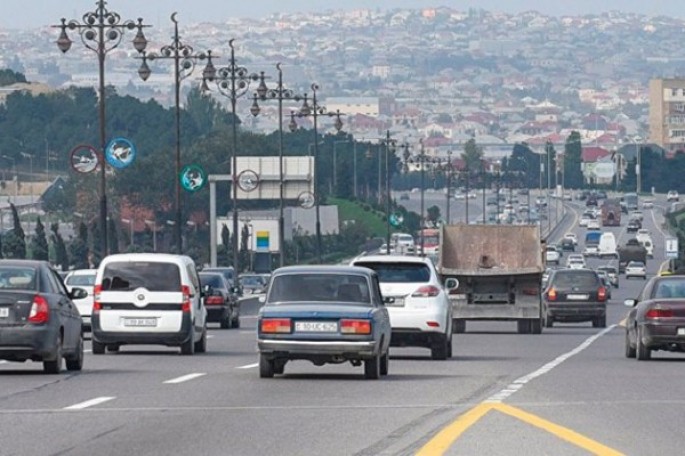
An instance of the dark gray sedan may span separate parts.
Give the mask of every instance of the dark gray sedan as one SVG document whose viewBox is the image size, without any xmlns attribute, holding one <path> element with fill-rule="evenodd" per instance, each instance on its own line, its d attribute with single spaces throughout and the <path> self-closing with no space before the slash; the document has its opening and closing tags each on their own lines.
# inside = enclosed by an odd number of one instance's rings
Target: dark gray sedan
<svg viewBox="0 0 685 456">
<path fill-rule="evenodd" d="M 676 352 L 685 352 L 685 276 L 657 276 L 648 281 L 637 299 L 628 299 L 624 303 L 631 308 L 626 321 L 625 346 L 625 357 L 641 360 L 650 360 L 652 351 L 661 350 Z"/>
<path fill-rule="evenodd" d="M 71 292 L 67 291 L 60 277 L 48 262 L 27 260 L 0 260 L 0 359 L 19 362 L 29 360 L 42 362 L 45 373 L 59 373 L 62 368 L 62 360 L 66 359 L 66 369 L 76 371 L 81 370 L 83 363 L 82 319 L 72 299 L 82 299 L 87 296 L 87 290 L 80 288 L 73 288 Z"/>
<path fill-rule="evenodd" d="M 264 305 L 259 313 L 258 328 L 258 340 L 260 377 L 271 377 L 275 374 L 283 374 L 286 363 L 290 360 L 307 360 L 318 366 L 328 363 L 335 364 L 349 362 L 354 366 L 364 365 L 364 374 L 366 379 L 376 379 L 388 373 L 388 354 L 391 337 L 391 329 L 388 311 L 384 306 L 376 273 L 366 268 L 347 266 L 295 266 L 282 268 L 274 272 Z"/>
<path fill-rule="evenodd" d="M 543 314 L 546 327 L 552 327 L 555 321 L 564 322 L 578 322 L 591 321 L 594 327 L 606 327 L 606 302 L 608 298 L 608 289 L 595 271 L 588 269 L 558 269 L 551 272 L 543 293 Z"/>
</svg>

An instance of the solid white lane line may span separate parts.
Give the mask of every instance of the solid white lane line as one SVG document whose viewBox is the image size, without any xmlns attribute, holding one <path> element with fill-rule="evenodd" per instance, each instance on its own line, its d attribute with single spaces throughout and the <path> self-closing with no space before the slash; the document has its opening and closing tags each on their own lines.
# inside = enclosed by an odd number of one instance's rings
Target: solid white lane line
<svg viewBox="0 0 685 456">
<path fill-rule="evenodd" d="M 655 211 L 653 210 L 651 210 L 651 216 L 654 224 L 657 230 L 660 232 L 664 239 L 668 237 L 667 235 L 661 228 L 655 217 Z"/>
<path fill-rule="evenodd" d="M 617 326 L 614 324 L 587 339 L 574 349 L 566 353 L 561 355 L 538 369 L 514 381 L 502 390 L 486 399 L 485 403 L 496 403 L 501 402 L 508 398 L 529 382 L 549 372 L 561 364 L 568 359 L 578 354 L 586 349 L 599 338 L 605 335 L 614 329 Z"/>
<path fill-rule="evenodd" d="M 176 384 L 185 382 L 204 376 L 208 374 L 204 373 L 193 373 L 191 374 L 185 375 L 180 377 L 168 380 L 163 382 L 165 384 Z"/>
<path fill-rule="evenodd" d="M 79 410 L 87 408 L 104 403 L 105 402 L 115 399 L 115 397 L 99 397 L 87 401 L 72 405 L 64 408 L 64 410 Z"/>
<path fill-rule="evenodd" d="M 236 367 L 238 369 L 248 369 L 257 367 L 260 365 L 257 363 L 253 363 L 255 364 L 250 364 L 242 366 Z"/>
</svg>

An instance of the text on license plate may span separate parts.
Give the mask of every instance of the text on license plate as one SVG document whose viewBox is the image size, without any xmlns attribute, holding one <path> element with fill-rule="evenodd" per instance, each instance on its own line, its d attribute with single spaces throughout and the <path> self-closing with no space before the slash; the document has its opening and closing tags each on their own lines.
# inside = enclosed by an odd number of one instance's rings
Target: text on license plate
<svg viewBox="0 0 685 456">
<path fill-rule="evenodd" d="M 124 318 L 124 326 L 133 327 L 153 327 L 157 326 L 157 318 Z"/>
<path fill-rule="evenodd" d="M 589 295 L 587 294 L 568 294 L 567 297 L 568 300 L 587 300 L 589 297 Z"/>
<path fill-rule="evenodd" d="M 0 318 L 5 318 L 9 317 L 9 308 L 7 307 L 3 307 L 1 308 L 0 309 Z"/>
<path fill-rule="evenodd" d="M 302 332 L 338 332 L 338 326 L 337 322 L 318 322 L 304 321 L 295 322 L 295 331 Z"/>
<path fill-rule="evenodd" d="M 678 328 L 677 331 L 677 335 L 681 336 L 685 336 L 685 328 Z"/>
</svg>

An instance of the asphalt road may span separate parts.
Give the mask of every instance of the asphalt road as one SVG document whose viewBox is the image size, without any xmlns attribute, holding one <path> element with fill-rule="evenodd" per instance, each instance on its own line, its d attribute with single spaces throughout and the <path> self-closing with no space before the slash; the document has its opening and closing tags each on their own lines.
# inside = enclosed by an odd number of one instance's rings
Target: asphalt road
<svg viewBox="0 0 685 456">
<path fill-rule="evenodd" d="M 619 326 L 626 313 L 622 300 L 636 295 L 644 283 L 640 280 L 627 281 L 624 276 L 609 305 L 609 328 L 600 331 L 587 324 L 558 324 L 539 335 L 518 335 L 514 323 L 469 323 L 467 333 L 454 336 L 454 359 L 431 362 L 428 349 L 391 348 L 390 375 L 378 381 L 363 380 L 362 369 L 346 365 L 317 367 L 305 362 L 288 363 L 285 377 L 258 379 L 254 319 L 259 304 L 253 300 L 244 304 L 241 330 L 210 329 L 209 353 L 187 357 L 165 347 L 123 347 L 120 353 L 86 357 L 83 373 L 43 376 L 40 364 L 0 363 L 0 455 L 358 455 L 403 454 L 528 455 L 627 454 L 644 455 L 681 454 L 685 388 L 680 376 L 685 357 L 658 352 L 649 363 L 623 357 L 623 329 Z M 654 274 L 663 260 L 664 239 L 656 225 L 662 221 L 657 209 L 646 212 L 645 226 L 653 231 L 656 258 L 648 262 L 648 272 Z M 613 229 L 621 240 L 627 238 L 622 229 Z M 565 221 L 573 222 L 573 210 Z"/>
</svg>

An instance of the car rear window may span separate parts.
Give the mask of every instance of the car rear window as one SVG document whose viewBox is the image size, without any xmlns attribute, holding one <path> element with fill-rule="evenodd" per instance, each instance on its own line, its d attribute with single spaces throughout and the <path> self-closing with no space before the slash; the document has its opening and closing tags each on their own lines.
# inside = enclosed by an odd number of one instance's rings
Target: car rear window
<svg viewBox="0 0 685 456">
<path fill-rule="evenodd" d="M 200 282 L 203 287 L 208 285 L 215 289 L 223 289 L 224 285 L 222 280 L 222 276 L 217 274 L 199 274 Z"/>
<path fill-rule="evenodd" d="M 270 290 L 268 300 L 269 304 L 277 304 L 291 302 L 301 302 L 305 301 L 339 303 L 371 304 L 369 286 L 366 278 L 360 275 L 338 274 L 322 274 L 308 273 L 306 274 L 290 274 L 277 276 L 273 279 Z"/>
<path fill-rule="evenodd" d="M 102 291 L 130 291 L 143 287 L 151 291 L 181 291 L 180 269 L 175 263 L 151 262 L 139 262 L 113 262 L 106 265 L 102 279 Z"/>
<path fill-rule="evenodd" d="M 355 266 L 365 267 L 376 271 L 379 277 L 380 283 L 423 283 L 430 281 L 430 269 L 425 264 L 421 263 L 383 262 L 355 262 Z"/>
<path fill-rule="evenodd" d="M 36 274 L 37 274 L 36 269 L 24 267 L 0 267 L 0 289 L 31 290 L 36 290 L 37 285 Z"/>
<path fill-rule="evenodd" d="M 95 282 L 95 274 L 90 274 L 86 275 L 72 275 L 66 278 L 65 284 L 72 286 L 93 286 Z"/>
<path fill-rule="evenodd" d="M 652 292 L 652 298 L 685 298 L 685 280 L 680 280 L 678 279 L 674 280 L 670 279 L 668 280 L 661 280 L 656 284 L 654 286 Z"/>
<path fill-rule="evenodd" d="M 598 278 L 597 274 L 591 271 L 557 271 L 553 280 L 554 285 L 558 287 L 578 287 L 582 288 L 587 287 L 596 287 L 598 284 Z"/>
</svg>

